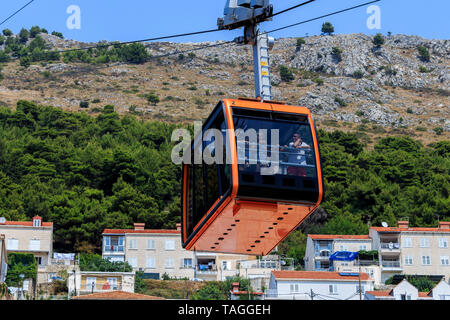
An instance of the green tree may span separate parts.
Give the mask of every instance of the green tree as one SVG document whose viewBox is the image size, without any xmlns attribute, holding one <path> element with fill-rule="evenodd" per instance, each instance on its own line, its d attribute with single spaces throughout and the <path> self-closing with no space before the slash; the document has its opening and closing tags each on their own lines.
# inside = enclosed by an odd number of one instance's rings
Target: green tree
<svg viewBox="0 0 450 320">
<path fill-rule="evenodd" d="M 279 68 L 280 76 L 281 80 L 285 82 L 289 82 L 295 79 L 294 75 L 292 71 L 289 67 L 282 65 Z"/>
<path fill-rule="evenodd" d="M 85 253 L 80 255 L 80 262 L 79 266 L 81 271 L 90 271 L 113 272 L 131 272 L 132 268 L 127 262 L 117 261 L 111 261 L 107 259 L 104 259 L 100 256 L 102 255 Z"/>
<path fill-rule="evenodd" d="M 24 28 L 22 28 L 19 34 L 19 41 L 22 43 L 26 43 L 28 40 L 30 36 L 30 34 L 28 30 Z"/>
<path fill-rule="evenodd" d="M 341 48 L 337 47 L 333 47 L 332 50 L 332 55 L 336 58 L 338 62 L 342 61 L 342 56 L 343 50 Z"/>
<path fill-rule="evenodd" d="M 225 293 L 226 290 L 223 282 L 210 281 L 212 282 L 209 282 L 204 286 L 192 295 L 192 300 L 227 300 L 229 296 L 229 295 Z"/>
<path fill-rule="evenodd" d="M 321 31 L 323 35 L 324 34 L 330 35 L 335 32 L 334 27 L 330 22 L 327 22 L 323 23 Z"/>
<path fill-rule="evenodd" d="M 23 285 L 23 280 L 29 279 L 36 280 L 37 274 L 37 265 L 36 260 L 33 254 L 29 253 L 8 253 L 8 270 L 5 281 L 9 287 L 15 287 Z M 20 276 L 23 275 L 23 277 Z"/>
<path fill-rule="evenodd" d="M 6 28 L 6 30 L 5 28 L 2 32 L 4 36 L 9 37 L 13 35 L 13 34 L 11 30 Z"/>
<path fill-rule="evenodd" d="M 377 33 L 374 37 L 372 41 L 374 45 L 378 48 L 382 46 L 385 42 L 385 38 L 384 37 L 381 33 Z"/>
<path fill-rule="evenodd" d="M 29 33 L 30 31 L 30 36 L 31 38 L 35 38 L 40 32 L 41 34 L 41 28 L 38 26 L 34 26 L 30 28 Z"/>
<path fill-rule="evenodd" d="M 428 48 L 427 48 L 424 46 L 420 46 L 416 48 L 418 49 L 419 56 L 422 61 L 429 62 L 430 60 L 431 55 L 430 54 Z"/>
</svg>

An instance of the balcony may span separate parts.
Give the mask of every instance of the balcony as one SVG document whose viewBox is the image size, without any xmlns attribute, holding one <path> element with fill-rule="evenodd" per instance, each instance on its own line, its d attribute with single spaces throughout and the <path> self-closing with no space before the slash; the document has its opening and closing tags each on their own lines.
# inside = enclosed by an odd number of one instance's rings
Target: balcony
<svg viewBox="0 0 450 320">
<path fill-rule="evenodd" d="M 124 246 L 117 246 L 111 245 L 109 246 L 104 246 L 103 253 L 106 254 L 124 254 Z"/>
<path fill-rule="evenodd" d="M 388 242 L 381 242 L 380 245 L 381 251 L 400 251 L 400 244 L 397 242 L 392 242 L 386 243 Z"/>
<path fill-rule="evenodd" d="M 401 261 L 383 261 L 381 262 L 382 270 L 385 271 L 401 271 L 402 269 L 400 262 Z"/>
</svg>

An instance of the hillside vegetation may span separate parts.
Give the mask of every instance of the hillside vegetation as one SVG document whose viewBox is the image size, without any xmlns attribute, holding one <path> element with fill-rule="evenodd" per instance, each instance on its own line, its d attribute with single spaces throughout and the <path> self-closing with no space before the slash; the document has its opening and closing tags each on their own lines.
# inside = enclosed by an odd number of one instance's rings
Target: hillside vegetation
<svg viewBox="0 0 450 320">
<path fill-rule="evenodd" d="M 169 140 L 175 124 L 159 121 L 143 121 L 132 115 L 119 116 L 110 104 L 100 108 L 97 116 L 91 116 L 81 112 L 67 112 L 55 107 L 43 106 L 27 101 L 19 101 L 14 110 L 0 106 L 0 205 L 0 215 L 9 220 L 29 220 L 36 214 L 54 223 L 54 251 L 101 252 L 101 234 L 104 228 L 132 228 L 134 222 L 145 222 L 147 228 L 175 228 L 175 224 L 180 221 L 180 192 L 181 168 L 172 164 L 170 156 L 173 144 Z M 408 137 L 390 137 L 381 139 L 371 150 L 354 134 L 341 131 L 327 132 L 319 129 L 326 195 L 321 209 L 304 224 L 299 232 L 344 233 L 350 234 L 367 233 L 368 225 L 379 225 L 383 220 L 394 226 L 396 219 L 408 217 L 411 226 L 435 226 L 438 220 L 450 220 L 450 141 L 442 141 L 426 146 Z"/>
<path fill-rule="evenodd" d="M 126 45 L 99 43 L 83 43 L 63 38 L 57 33 L 50 34 L 36 26 L 30 32 L 24 29 L 17 36 L 8 32 L 0 43 L 0 104 L 13 108 L 19 100 L 23 99 L 72 111 L 82 110 L 95 115 L 102 106 L 112 104 L 119 115 L 133 114 L 141 118 L 185 123 L 205 119 L 221 98 L 254 97 L 251 47 L 218 42 L 196 43 L 180 43 L 160 42 Z M 301 38 L 276 39 L 271 55 L 271 77 L 274 100 L 284 101 L 291 105 L 302 105 L 312 109 L 317 126 L 326 130 L 339 130 L 355 133 L 371 148 L 383 137 L 407 135 L 426 145 L 450 138 L 449 58 L 450 41 L 426 39 L 417 36 L 398 35 L 331 34 Z M 87 46 L 98 46 L 94 49 L 58 53 L 57 50 L 68 50 Z M 212 47 L 196 50 L 205 44 Z"/>
</svg>

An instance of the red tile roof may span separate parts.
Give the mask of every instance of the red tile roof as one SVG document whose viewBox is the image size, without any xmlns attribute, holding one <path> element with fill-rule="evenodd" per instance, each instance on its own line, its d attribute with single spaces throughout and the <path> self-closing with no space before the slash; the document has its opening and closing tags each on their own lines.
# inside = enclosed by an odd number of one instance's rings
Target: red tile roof
<svg viewBox="0 0 450 320">
<path fill-rule="evenodd" d="M 370 235 L 330 235 L 312 234 L 308 234 L 308 235 L 311 239 L 318 240 L 330 240 L 339 239 L 358 240 L 366 240 L 370 239 L 369 236 Z"/>
<path fill-rule="evenodd" d="M 275 278 L 280 279 L 297 279 L 320 280 L 354 280 L 358 281 L 358 276 L 343 275 L 338 272 L 320 271 L 271 271 Z M 361 273 L 360 277 L 362 281 L 372 280 L 367 273 Z"/>
<path fill-rule="evenodd" d="M 142 230 L 126 229 L 105 229 L 102 234 L 127 234 L 131 233 L 140 234 L 144 234 L 148 233 L 153 234 L 181 234 L 181 230 L 169 229 L 146 229 Z"/>
<path fill-rule="evenodd" d="M 2 225 L 9 225 L 24 226 L 28 226 L 32 227 L 33 226 L 33 222 L 31 221 L 7 221 L 4 223 L 0 223 L 0 227 Z M 51 227 L 53 226 L 53 222 L 41 222 L 41 227 Z"/>
<path fill-rule="evenodd" d="M 387 291 L 366 291 L 366 293 L 374 296 L 390 296 L 392 291 L 393 290 L 389 290 Z"/>
<path fill-rule="evenodd" d="M 89 294 L 72 297 L 72 299 L 81 300 L 165 300 L 164 298 L 140 294 L 121 291 L 109 291 L 105 292 Z"/>
<path fill-rule="evenodd" d="M 369 228 L 372 229 L 378 232 L 402 232 L 406 231 L 425 232 L 450 232 L 450 229 L 435 228 L 417 227 L 400 228 L 396 227 L 373 227 Z"/>
<path fill-rule="evenodd" d="M 431 298 L 430 296 L 430 292 L 419 292 L 418 295 L 419 297 L 426 298 Z"/>
</svg>

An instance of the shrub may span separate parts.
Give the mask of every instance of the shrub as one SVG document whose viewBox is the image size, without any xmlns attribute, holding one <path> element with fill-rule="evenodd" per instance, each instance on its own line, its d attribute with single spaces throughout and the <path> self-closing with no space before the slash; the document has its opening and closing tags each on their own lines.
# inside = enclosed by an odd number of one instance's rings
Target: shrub
<svg viewBox="0 0 450 320">
<path fill-rule="evenodd" d="M 145 97 L 149 103 L 153 104 L 154 105 L 155 105 L 160 102 L 160 98 L 154 93 L 153 92 L 146 94 Z"/>
<path fill-rule="evenodd" d="M 441 127 L 437 127 L 432 130 L 437 134 L 435 135 L 441 135 L 443 132 L 443 128 Z"/>
<path fill-rule="evenodd" d="M 336 96 L 334 100 L 337 103 L 342 107 L 343 107 L 347 106 L 347 103 L 341 98 Z"/>
<path fill-rule="evenodd" d="M 13 35 L 12 31 L 9 29 L 5 29 L 1 32 L 3 32 L 3 35 L 8 37 Z"/>
<path fill-rule="evenodd" d="M 64 38 L 63 34 L 59 32 L 54 31 L 50 34 L 56 36 L 62 39 L 64 39 Z"/>
<path fill-rule="evenodd" d="M 373 43 L 376 47 L 380 47 L 385 43 L 385 39 L 381 33 L 377 33 L 374 37 L 372 41 Z"/>
<path fill-rule="evenodd" d="M 333 25 L 329 22 L 325 22 L 322 26 L 322 29 L 321 30 L 323 34 L 325 34 L 332 35 L 330 34 L 334 33 L 334 29 Z"/>
<path fill-rule="evenodd" d="M 0 63 L 5 62 L 9 62 L 10 58 L 8 54 L 3 50 L 1 50 L 0 53 Z"/>
<path fill-rule="evenodd" d="M 33 26 L 32 28 L 31 26 L 29 33 L 30 31 L 30 37 L 33 38 L 40 33 L 41 33 L 41 28 L 38 26 Z"/>
<path fill-rule="evenodd" d="M 342 60 L 342 56 L 343 50 L 341 48 L 337 47 L 333 47 L 332 50 L 332 55 L 336 57 L 338 61 L 341 61 Z"/>
<path fill-rule="evenodd" d="M 428 73 L 432 71 L 428 69 L 424 66 L 420 66 L 419 71 L 419 72 L 424 73 Z"/>
<path fill-rule="evenodd" d="M 289 82 L 295 79 L 293 73 L 291 69 L 286 66 L 282 65 L 279 68 L 280 76 L 281 80 L 285 82 Z"/>
<path fill-rule="evenodd" d="M 316 78 L 315 78 L 311 81 L 313 81 L 318 85 L 320 86 L 323 85 L 324 81 L 322 78 L 318 77 Z"/>
<path fill-rule="evenodd" d="M 419 55 L 419 56 L 423 61 L 428 62 L 430 61 L 430 54 L 427 48 L 423 46 L 422 46 L 417 47 L 417 48 Z"/>
<path fill-rule="evenodd" d="M 26 43 L 28 40 L 30 35 L 29 31 L 24 28 L 22 28 L 19 34 L 19 41 L 22 43 Z"/>
<path fill-rule="evenodd" d="M 363 72 L 360 70 L 356 70 L 355 72 L 354 70 L 353 77 L 357 79 L 361 79 L 363 76 Z"/>
<path fill-rule="evenodd" d="M 89 106 L 89 102 L 87 101 L 81 101 L 79 105 L 81 109 L 82 108 L 88 108 Z"/>
<path fill-rule="evenodd" d="M 297 38 L 296 47 L 299 48 L 304 44 L 307 42 L 303 39 L 305 38 Z"/>
<path fill-rule="evenodd" d="M 31 65 L 31 57 L 29 56 L 24 56 L 20 58 L 20 66 L 27 68 Z"/>
</svg>

